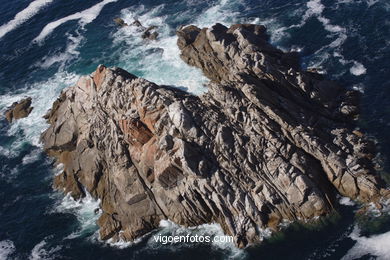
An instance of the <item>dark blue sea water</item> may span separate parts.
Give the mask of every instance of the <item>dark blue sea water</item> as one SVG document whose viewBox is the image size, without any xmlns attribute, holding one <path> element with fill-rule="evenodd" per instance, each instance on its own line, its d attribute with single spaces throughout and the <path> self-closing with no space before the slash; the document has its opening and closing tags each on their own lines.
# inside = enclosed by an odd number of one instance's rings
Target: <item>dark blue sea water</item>
<svg viewBox="0 0 390 260">
<path fill-rule="evenodd" d="M 359 123 L 362 130 L 377 140 L 380 153 L 378 160 L 382 167 L 381 174 L 389 180 L 390 131 L 390 2 L 386 0 L 220 0 L 210 1 L 182 0 L 178 1 L 146 0 L 20 0 L 16 1 L 0 0 L 0 112 L 15 101 L 27 96 L 32 96 L 34 109 L 30 116 L 10 125 L 1 116 L 0 123 L 0 259 L 217 259 L 390 259 L 390 220 L 386 214 L 380 216 L 374 212 L 362 219 L 356 219 L 354 212 L 357 208 L 352 202 L 342 198 L 339 214 L 323 220 L 323 225 L 290 225 L 284 232 L 272 235 L 259 246 L 240 251 L 229 244 L 186 244 L 164 245 L 155 243 L 150 235 L 133 244 L 111 244 L 98 241 L 95 210 L 100 203 L 89 197 L 77 202 L 51 189 L 52 177 L 59 171 L 42 152 L 39 135 L 48 126 L 42 118 L 62 89 L 73 84 L 80 75 L 92 72 L 101 63 L 111 66 L 119 66 L 137 75 L 157 83 L 183 87 L 196 94 L 206 91 L 203 85 L 207 80 L 199 71 L 184 64 L 180 59 L 176 44 L 175 29 L 182 24 L 208 26 L 218 22 L 228 25 L 237 22 L 251 22 L 267 25 L 273 43 L 286 51 L 292 49 L 300 51 L 303 66 L 319 68 L 331 78 L 338 79 L 345 87 L 358 89 L 363 92 L 362 107 L 363 113 Z M 147 43 L 141 40 L 140 34 L 130 27 L 118 28 L 112 20 L 119 16 L 130 24 L 136 17 L 145 25 L 157 25 L 160 36 L 157 42 Z M 188 233 L 221 234 L 219 227 L 212 224 L 199 227 L 193 230 L 185 229 L 165 221 L 157 234 Z"/>
</svg>

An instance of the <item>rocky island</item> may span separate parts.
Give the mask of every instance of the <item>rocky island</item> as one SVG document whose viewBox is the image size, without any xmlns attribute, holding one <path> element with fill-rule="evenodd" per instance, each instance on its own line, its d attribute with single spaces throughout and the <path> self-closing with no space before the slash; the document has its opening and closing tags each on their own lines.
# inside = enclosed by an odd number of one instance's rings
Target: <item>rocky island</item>
<svg viewBox="0 0 390 260">
<path fill-rule="evenodd" d="M 301 69 L 298 54 L 282 52 L 270 44 L 264 25 L 237 24 L 227 28 L 219 23 L 209 28 L 186 26 L 176 31 L 182 59 L 188 64 L 199 68 L 210 80 L 207 93 L 197 96 L 169 86 L 160 86 L 118 68 L 110 68 L 100 65 L 92 75 L 82 77 L 75 86 L 65 89 L 46 116 L 50 126 L 42 135 L 45 151 L 65 166 L 63 172 L 54 178 L 54 186 L 76 198 L 84 197 L 86 191 L 101 200 L 102 214 L 99 219 L 100 238 L 131 241 L 157 228 L 161 219 L 168 219 L 183 226 L 193 226 L 213 222 L 219 223 L 225 233 L 233 236 L 238 247 L 261 242 L 261 229 L 278 230 L 283 221 L 309 220 L 329 213 L 337 207 L 337 194 L 365 203 L 372 202 L 378 205 L 390 196 L 383 181 L 378 177 L 373 160 L 376 154 L 374 144 L 355 128 L 355 121 L 358 115 L 359 92 L 345 88 L 319 74 Z"/>
</svg>

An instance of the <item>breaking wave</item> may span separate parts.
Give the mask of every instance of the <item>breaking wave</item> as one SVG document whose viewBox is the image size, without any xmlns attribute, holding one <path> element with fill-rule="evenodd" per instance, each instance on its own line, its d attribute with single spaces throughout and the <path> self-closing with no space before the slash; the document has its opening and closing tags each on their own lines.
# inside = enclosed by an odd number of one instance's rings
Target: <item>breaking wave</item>
<svg viewBox="0 0 390 260">
<path fill-rule="evenodd" d="M 137 73 L 141 76 L 157 84 L 166 85 L 172 85 L 186 89 L 191 92 L 197 94 L 203 93 L 206 89 L 203 85 L 208 81 L 199 69 L 191 67 L 184 63 L 179 56 L 180 52 L 176 44 L 177 37 L 174 34 L 173 29 L 166 23 L 167 17 L 159 14 L 163 6 L 159 6 L 147 12 L 142 5 L 137 8 L 132 8 L 121 10 L 121 17 L 130 25 L 136 18 L 146 27 L 154 25 L 158 25 L 159 39 L 155 42 L 145 42 L 141 37 L 142 32 L 135 27 L 131 26 L 124 27 L 118 30 L 113 36 L 114 46 L 119 46 L 125 44 L 125 50 L 119 49 L 120 54 L 119 57 L 120 66 L 124 68 Z"/>
<path fill-rule="evenodd" d="M 105 5 L 109 3 L 115 2 L 118 0 L 103 0 L 103 1 L 83 11 L 75 13 L 71 15 L 67 16 L 55 21 L 51 22 L 45 26 L 41 32 L 33 41 L 34 42 L 40 43 L 59 26 L 69 21 L 74 20 L 79 20 L 79 25 L 84 26 L 92 22 L 98 16 Z"/>
<path fill-rule="evenodd" d="M 84 38 L 80 33 L 76 36 L 70 35 L 72 34 L 67 33 L 66 36 L 67 36 L 67 40 L 68 42 L 64 51 L 62 52 L 44 56 L 41 60 L 34 65 L 36 66 L 43 69 L 47 69 L 50 67 L 55 64 L 59 64 L 59 65 L 60 70 L 65 70 L 65 67 L 69 61 L 73 60 L 79 57 L 80 53 L 78 50 Z"/>
<path fill-rule="evenodd" d="M 360 234 L 360 230 L 356 225 L 355 227 L 351 234 L 350 233 L 350 238 L 356 241 L 356 243 L 347 253 L 341 260 L 351 260 L 360 258 L 369 254 L 378 257 L 375 259 L 382 260 L 386 260 L 390 259 L 390 232 L 382 233 L 384 234 L 374 235 L 369 237 L 361 236 Z"/>
<path fill-rule="evenodd" d="M 177 37 L 175 34 L 177 24 L 172 24 L 172 18 L 163 13 L 167 5 L 163 4 L 148 10 L 143 5 L 122 9 L 120 17 L 128 24 L 132 24 L 135 20 L 139 20 L 146 28 L 150 26 L 158 26 L 158 30 L 159 36 L 157 40 L 148 42 L 142 39 L 142 30 L 134 26 L 127 26 L 120 28 L 117 32 L 112 35 L 114 46 L 116 50 L 119 61 L 119 66 L 160 85 L 172 85 L 181 88 L 198 95 L 204 93 L 208 89 L 204 86 L 209 81 L 198 68 L 191 67 L 184 62 L 180 57 L 180 51 L 176 43 Z M 178 13 L 174 14 L 174 21 L 186 24 L 192 24 L 202 27 L 211 26 L 217 21 L 228 26 L 233 23 L 238 22 L 253 22 L 254 18 L 244 19 L 237 18 L 239 14 L 238 7 L 244 5 L 239 1 L 221 0 L 216 3 L 206 6 L 202 12 L 196 15 L 189 12 Z"/>
<path fill-rule="evenodd" d="M 18 152 L 26 142 L 39 147 L 41 146 L 39 139 L 41 134 L 47 127 L 46 121 L 43 117 L 51 106 L 53 102 L 57 99 L 62 89 L 75 83 L 78 75 L 64 71 L 58 72 L 52 77 L 47 80 L 27 85 L 23 88 L 18 90 L 17 93 L 12 93 L 0 96 L 0 113 L 2 113 L 14 102 L 16 102 L 23 98 L 28 97 L 32 97 L 32 105 L 33 109 L 31 113 L 28 117 L 17 120 L 11 124 L 7 131 L 7 135 L 16 137 L 12 144 L 6 146 L 0 145 L 0 150 L 4 150 L 6 151 L 11 149 L 10 154 L 18 154 Z M 20 134 L 20 130 L 22 130 L 23 134 Z"/>
<path fill-rule="evenodd" d="M 307 10 L 303 18 L 301 25 L 305 23 L 310 17 L 316 17 L 322 24 L 325 30 L 331 34 L 337 37 L 329 44 L 316 51 L 315 55 L 316 54 L 319 58 L 316 63 L 312 63 L 311 66 L 316 67 L 320 67 L 324 60 L 329 58 L 329 49 L 333 50 L 333 56 L 338 58 L 339 62 L 344 65 L 348 65 L 352 64 L 352 67 L 350 69 L 350 73 L 356 76 L 364 74 L 365 70 L 364 66 L 360 63 L 354 60 L 349 60 L 345 59 L 341 52 L 340 48 L 348 38 L 347 33 L 347 29 L 341 26 L 332 24 L 329 19 L 323 16 L 322 14 L 325 8 L 325 7 L 320 0 L 310 0 L 307 4 Z"/>
<path fill-rule="evenodd" d="M 74 214 L 77 218 L 79 225 L 78 229 L 66 237 L 65 239 L 73 239 L 82 236 L 89 236 L 93 235 L 98 228 L 96 222 L 100 216 L 101 212 L 99 208 L 100 204 L 100 200 L 96 200 L 86 191 L 86 196 L 78 201 L 74 199 L 68 194 L 56 205 L 53 211 L 63 213 L 69 213 Z"/>
<path fill-rule="evenodd" d="M 46 6 L 52 2 L 54 1 L 52 0 L 36 0 L 32 2 L 27 6 L 27 7 L 15 15 L 15 17 L 7 23 L 0 26 L 0 40 L 5 35 L 11 31 L 15 29 L 27 21 L 38 13 Z"/>
<path fill-rule="evenodd" d="M 46 238 L 34 246 L 29 257 L 29 260 L 48 260 L 55 259 L 59 257 L 59 255 L 55 254 L 62 248 L 61 246 L 49 247 L 47 244 L 47 243 L 46 239 L 50 239 L 48 238 Z"/>
<path fill-rule="evenodd" d="M 1 260 L 5 260 L 10 259 L 10 257 L 15 251 L 15 247 L 13 242 L 9 240 L 3 240 L 5 241 L 0 241 L 0 258 Z"/>
</svg>

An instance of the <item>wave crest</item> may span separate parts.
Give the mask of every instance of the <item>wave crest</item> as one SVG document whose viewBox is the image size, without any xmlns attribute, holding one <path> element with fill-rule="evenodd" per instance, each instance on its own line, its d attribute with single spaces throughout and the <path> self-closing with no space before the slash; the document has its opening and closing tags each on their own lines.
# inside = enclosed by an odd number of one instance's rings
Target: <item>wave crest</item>
<svg viewBox="0 0 390 260">
<path fill-rule="evenodd" d="M 5 35 L 11 31 L 15 29 L 30 19 L 46 6 L 52 2 L 54 1 L 52 0 L 38 0 L 31 2 L 27 7 L 15 15 L 15 17 L 7 23 L 0 26 L 0 39 Z"/>
<path fill-rule="evenodd" d="M 45 26 L 41 32 L 33 41 L 34 42 L 39 43 L 43 42 L 46 37 L 50 34 L 58 27 L 64 23 L 65 23 L 72 20 L 79 20 L 79 25 L 84 26 L 92 22 L 98 16 L 105 5 L 109 3 L 115 2 L 118 0 L 105 0 L 83 11 L 75 13 L 71 15 L 62 18 L 55 21 L 51 22 Z"/>
</svg>

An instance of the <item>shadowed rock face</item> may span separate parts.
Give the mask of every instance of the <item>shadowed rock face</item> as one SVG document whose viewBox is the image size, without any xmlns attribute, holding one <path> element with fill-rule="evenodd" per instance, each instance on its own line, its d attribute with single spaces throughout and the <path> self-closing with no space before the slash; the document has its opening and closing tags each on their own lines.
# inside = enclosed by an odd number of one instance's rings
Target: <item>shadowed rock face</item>
<svg viewBox="0 0 390 260">
<path fill-rule="evenodd" d="M 190 26 L 178 30 L 178 44 L 184 61 L 203 70 L 204 74 L 210 78 L 209 91 L 201 96 L 195 96 L 167 86 L 158 86 L 118 68 L 107 68 L 101 65 L 91 76 L 82 77 L 76 85 L 65 90 L 47 115 L 50 126 L 42 136 L 46 151 L 65 166 L 64 173 L 55 177 L 54 186 L 77 197 L 84 196 L 84 188 L 101 201 L 103 213 L 98 222 L 102 239 L 119 239 L 132 240 L 158 227 L 160 219 L 169 219 L 181 225 L 191 226 L 212 222 L 218 222 L 226 233 L 234 236 L 236 244 L 240 247 L 261 241 L 260 227 L 276 230 L 283 220 L 306 220 L 329 213 L 334 208 L 336 193 L 364 202 L 379 202 L 381 197 L 390 197 L 382 182 L 376 177 L 372 159 L 375 155 L 374 145 L 359 132 L 353 130 L 353 120 L 357 115 L 358 92 L 343 89 L 335 82 L 324 79 L 321 75 L 300 70 L 297 54 L 283 52 L 268 44 L 264 26 L 254 25 L 234 25 L 229 28 L 217 24 L 209 29 Z"/>
</svg>

